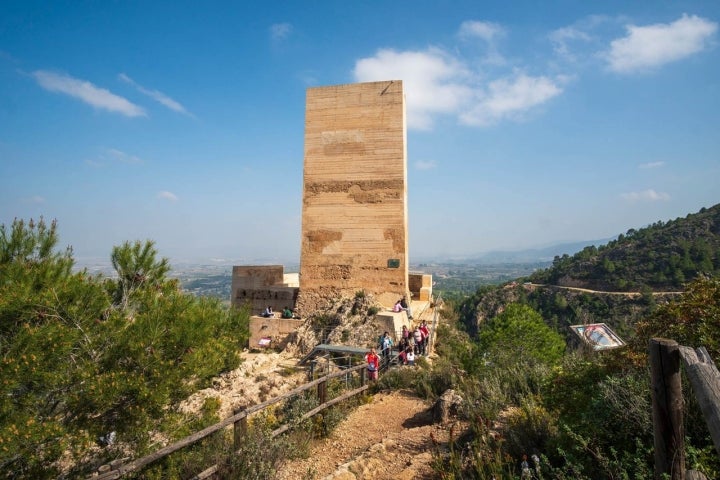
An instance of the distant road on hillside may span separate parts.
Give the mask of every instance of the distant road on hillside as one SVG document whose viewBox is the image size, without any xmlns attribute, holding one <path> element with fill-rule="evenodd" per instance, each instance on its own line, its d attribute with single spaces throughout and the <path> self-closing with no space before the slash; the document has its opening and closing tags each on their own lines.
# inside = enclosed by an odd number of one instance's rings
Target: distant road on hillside
<svg viewBox="0 0 720 480">
<path fill-rule="evenodd" d="M 523 284 L 526 288 L 541 287 L 555 288 L 590 293 L 599 294 L 618 295 L 632 297 L 637 296 L 641 296 L 642 292 L 628 292 L 606 291 L 600 291 L 576 287 L 562 286 L 546 284 L 537 284 L 528 282 Z M 666 292 L 651 292 L 653 296 L 662 295 L 678 295 L 685 292 L 679 291 L 668 291 Z"/>
</svg>

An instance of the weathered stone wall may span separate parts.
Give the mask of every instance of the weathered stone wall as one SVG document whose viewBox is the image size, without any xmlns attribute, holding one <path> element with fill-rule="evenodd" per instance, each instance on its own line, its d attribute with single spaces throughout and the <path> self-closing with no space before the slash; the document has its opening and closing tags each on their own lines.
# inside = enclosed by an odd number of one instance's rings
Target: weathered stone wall
<svg viewBox="0 0 720 480">
<path fill-rule="evenodd" d="M 432 296 L 432 275 L 419 273 L 410 273 L 408 282 L 409 284 L 409 289 L 413 300 L 430 301 Z"/>
<path fill-rule="evenodd" d="M 408 291 L 406 134 L 404 96 L 401 81 L 386 81 L 308 89 L 306 102 L 304 182 L 303 201 L 299 307 L 312 310 L 315 297 L 364 290 L 375 295 L 382 303 L 390 303 Z"/>
<path fill-rule="evenodd" d="M 250 306 L 252 314 L 260 314 L 269 305 L 278 313 L 285 307 L 295 308 L 298 292 L 298 288 L 285 283 L 284 269 L 282 265 L 255 266 L 234 266 L 233 271 L 231 289 L 231 305 L 239 307 L 246 304 Z"/>
</svg>

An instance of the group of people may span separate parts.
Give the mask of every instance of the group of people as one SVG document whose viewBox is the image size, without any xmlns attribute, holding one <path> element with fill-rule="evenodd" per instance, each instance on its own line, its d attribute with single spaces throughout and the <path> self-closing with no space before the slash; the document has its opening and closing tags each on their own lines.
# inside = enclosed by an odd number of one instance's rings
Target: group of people
<svg viewBox="0 0 720 480">
<path fill-rule="evenodd" d="M 420 325 L 411 331 L 404 325 L 401 333 L 400 348 L 401 353 L 411 351 L 416 355 L 427 355 L 429 335 L 429 328 L 425 320 L 423 320 Z"/>
<path fill-rule="evenodd" d="M 293 310 L 286 306 L 285 306 L 281 313 L 281 318 L 290 319 L 294 318 L 294 314 Z M 274 318 L 275 314 L 273 310 L 272 306 L 268 305 L 261 315 L 262 317 L 269 318 Z"/>
<path fill-rule="evenodd" d="M 407 315 L 409 319 L 413 319 L 410 306 L 409 306 L 405 297 L 400 298 L 395 304 L 392 311 L 397 313 L 403 311 L 407 312 Z"/>
<path fill-rule="evenodd" d="M 540 460 L 538 455 L 534 454 L 531 456 L 532 462 L 532 468 L 528 460 L 527 454 L 523 454 L 521 464 L 521 479 L 540 479 L 541 477 Z"/>
<path fill-rule="evenodd" d="M 399 341 L 397 345 L 398 355 L 398 363 L 402 365 L 415 366 L 415 360 L 417 355 L 427 355 L 429 334 L 429 327 L 424 319 L 419 326 L 410 331 L 407 326 L 403 326 Z M 369 352 L 365 355 L 365 360 L 368 364 L 368 370 L 370 379 L 377 379 L 377 373 L 380 367 L 381 357 L 383 362 L 386 366 L 390 363 L 392 351 L 395 343 L 387 330 L 378 339 L 379 356 L 377 348 L 371 348 Z"/>
</svg>

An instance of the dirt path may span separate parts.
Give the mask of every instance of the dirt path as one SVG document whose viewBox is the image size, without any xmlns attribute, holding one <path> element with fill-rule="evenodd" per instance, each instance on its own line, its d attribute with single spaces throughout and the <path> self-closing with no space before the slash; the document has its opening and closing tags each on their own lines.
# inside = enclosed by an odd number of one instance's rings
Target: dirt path
<svg viewBox="0 0 720 480">
<path fill-rule="evenodd" d="M 527 283 L 524 285 L 528 288 L 539 287 L 545 287 L 569 290 L 589 293 L 598 294 L 617 295 L 631 297 L 638 297 L 643 295 L 643 292 L 610 291 L 601 291 L 588 289 L 579 287 L 575 287 L 555 285 L 543 284 Z M 673 295 L 679 295 L 685 292 L 677 291 L 655 292 L 654 291 L 650 294 L 654 296 Z"/>
<path fill-rule="evenodd" d="M 328 437 L 315 443 L 308 458 L 291 461 L 279 470 L 276 479 L 281 480 L 367 480 L 379 478 L 426 480 L 438 478 L 431 467 L 432 452 L 439 448 L 444 448 L 449 435 L 448 428 L 433 424 L 428 404 L 409 391 L 393 391 L 374 395 L 371 403 L 358 407 Z"/>
</svg>

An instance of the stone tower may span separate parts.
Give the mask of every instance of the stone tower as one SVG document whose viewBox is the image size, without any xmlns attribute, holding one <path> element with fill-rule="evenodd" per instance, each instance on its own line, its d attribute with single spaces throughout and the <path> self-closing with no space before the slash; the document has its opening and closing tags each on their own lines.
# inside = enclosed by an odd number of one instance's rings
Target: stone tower
<svg viewBox="0 0 720 480">
<path fill-rule="evenodd" d="M 340 294 L 352 295 L 361 290 L 374 294 L 383 304 L 390 305 L 408 292 L 407 168 L 405 104 L 402 81 L 385 81 L 313 88 L 307 89 L 306 106 L 302 221 L 299 309 L 312 310 L 326 297 L 332 298 Z"/>
</svg>

